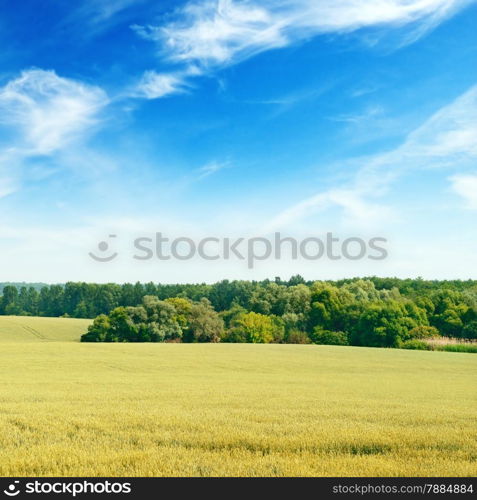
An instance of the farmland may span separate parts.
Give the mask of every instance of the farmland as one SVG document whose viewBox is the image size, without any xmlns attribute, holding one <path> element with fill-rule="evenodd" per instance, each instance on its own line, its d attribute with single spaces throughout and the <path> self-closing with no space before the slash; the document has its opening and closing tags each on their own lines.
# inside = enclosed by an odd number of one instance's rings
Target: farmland
<svg viewBox="0 0 477 500">
<path fill-rule="evenodd" d="M 81 335 L 86 332 L 88 326 L 92 321 L 84 319 L 56 318 L 21 316 L 0 316 L 0 342 L 52 342 L 75 341 L 79 342 Z"/>
<path fill-rule="evenodd" d="M 475 358 L 473 354 L 309 345 L 187 344 L 84 344 L 77 342 L 82 326 L 72 320 L 41 319 L 50 330 L 40 330 L 49 342 L 23 332 L 19 327 L 25 320 L 29 327 L 39 329 L 37 318 L 4 318 L 0 328 L 0 476 L 129 476 L 373 476 L 471 476 L 477 472 Z"/>
</svg>

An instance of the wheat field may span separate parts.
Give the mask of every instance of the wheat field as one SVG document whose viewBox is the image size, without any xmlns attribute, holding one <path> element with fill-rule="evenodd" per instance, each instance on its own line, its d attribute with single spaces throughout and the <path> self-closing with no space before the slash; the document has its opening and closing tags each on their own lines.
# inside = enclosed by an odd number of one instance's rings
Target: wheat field
<svg viewBox="0 0 477 500">
<path fill-rule="evenodd" d="M 74 341 L 79 342 L 81 335 L 87 331 L 88 325 L 92 323 L 92 320 L 86 319 L 58 318 L 19 316 L 0 316 L 0 343 L 7 342 L 43 342 Z"/>
<path fill-rule="evenodd" d="M 16 342 L 0 327 L 0 476 L 423 476 L 468 476 L 477 474 L 476 383 L 476 359 L 473 354 L 325 346 L 204 344 L 83 344 L 75 342 Z M 59 333 L 44 334 L 49 338 L 59 338 Z"/>
</svg>

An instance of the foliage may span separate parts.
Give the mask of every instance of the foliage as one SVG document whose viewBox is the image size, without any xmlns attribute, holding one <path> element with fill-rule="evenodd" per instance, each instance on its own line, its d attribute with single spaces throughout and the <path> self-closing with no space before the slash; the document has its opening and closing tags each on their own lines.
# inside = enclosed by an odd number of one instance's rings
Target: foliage
<svg viewBox="0 0 477 500">
<path fill-rule="evenodd" d="M 433 349 L 432 345 L 429 344 L 423 341 L 416 338 L 415 339 L 411 339 L 406 341 L 402 343 L 400 347 L 403 349 L 420 350 L 431 350 Z"/>
<path fill-rule="evenodd" d="M 183 340 L 190 342 L 219 342 L 224 334 L 224 323 L 222 319 L 212 307 L 210 303 L 207 299 L 203 299 L 198 303 L 194 303 L 191 307 L 187 320 L 187 324 L 186 326 L 187 332 Z"/>
<path fill-rule="evenodd" d="M 315 342 L 314 337 L 319 331 L 344 332 L 352 346 L 398 347 L 408 340 L 443 336 L 470 340 L 477 338 L 477 281 L 448 281 L 402 280 L 395 278 L 376 278 L 307 282 L 300 276 L 294 276 L 290 280 L 236 281 L 225 280 L 214 284 L 108 284 L 68 283 L 41 287 L 37 284 L 1 284 L 0 315 L 90 318 L 107 315 L 110 323 L 108 335 L 104 330 L 104 318 L 86 335 L 85 339 L 141 342 L 146 341 L 225 342 Z"/>
<path fill-rule="evenodd" d="M 284 332 L 284 327 L 275 318 L 258 313 L 250 312 L 241 315 L 234 321 L 230 332 L 233 338 L 241 339 L 241 341 L 251 343 L 270 343 L 282 339 Z"/>
<path fill-rule="evenodd" d="M 290 331 L 286 333 L 285 342 L 289 344 L 307 344 L 311 343 L 311 339 L 310 338 L 307 334 L 306 332 L 298 330 L 290 330 Z"/>
<path fill-rule="evenodd" d="M 463 337 L 467 339 L 473 340 L 477 340 L 477 321 L 474 320 L 467 324 L 465 326 L 463 330 Z"/>
<path fill-rule="evenodd" d="M 82 336 L 82 342 L 160 342 L 181 339 L 183 331 L 179 320 L 180 315 L 174 306 L 169 302 L 163 301 L 151 296 L 145 296 L 141 306 L 117 307 L 108 315 L 101 315 L 96 318 L 86 334 Z"/>
<path fill-rule="evenodd" d="M 437 337 L 439 336 L 439 332 L 436 327 L 428 326 L 417 326 L 409 331 L 408 336 L 410 340 L 419 339 L 423 339 Z"/>
<path fill-rule="evenodd" d="M 334 345 L 349 345 L 348 336 L 345 332 L 325 330 L 321 327 L 315 327 L 315 328 L 311 336 L 310 336 L 313 343 L 317 344 Z"/>
<path fill-rule="evenodd" d="M 401 342 L 409 338 L 409 332 L 418 325 L 415 319 L 402 302 L 392 301 L 385 302 L 374 302 L 364 309 L 351 332 L 350 341 L 351 345 L 357 345 L 377 347 L 398 347 Z"/>
</svg>

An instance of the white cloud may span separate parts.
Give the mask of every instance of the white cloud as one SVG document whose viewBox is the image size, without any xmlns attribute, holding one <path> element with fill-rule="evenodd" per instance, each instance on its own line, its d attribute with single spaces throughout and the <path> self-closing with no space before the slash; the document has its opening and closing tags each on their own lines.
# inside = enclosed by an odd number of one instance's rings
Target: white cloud
<svg viewBox="0 0 477 500">
<path fill-rule="evenodd" d="M 171 61 L 198 65 L 202 67 L 221 66 L 232 64 L 266 50 L 287 46 L 301 40 L 321 34 L 334 33 L 347 33 L 369 27 L 394 27 L 409 26 L 406 42 L 412 42 L 474 0 L 368 0 L 364 2 L 360 0 L 264 0 L 260 1 L 246 0 L 204 0 L 190 2 L 180 9 L 174 22 L 160 26 L 134 26 L 135 32 L 158 43 L 161 51 Z"/>
<path fill-rule="evenodd" d="M 386 206 L 372 201 L 385 195 L 394 181 L 408 171 L 418 169 L 452 167 L 453 169 L 474 166 L 477 156 L 477 86 L 474 86 L 450 104 L 442 108 L 432 116 L 421 126 L 410 134 L 402 145 L 391 151 L 368 158 L 356 160 L 357 167 L 352 178 L 347 186 L 322 191 L 283 210 L 268 223 L 265 230 L 269 232 L 294 224 L 301 219 L 334 206 L 343 209 L 344 219 L 351 225 L 361 224 L 370 226 L 382 219 L 389 217 L 390 211 Z M 470 176 L 455 176 L 453 180 L 453 189 L 466 199 L 470 208 L 477 208 L 477 178 Z"/>
<path fill-rule="evenodd" d="M 390 209 L 384 205 L 374 202 L 370 202 L 362 192 L 354 187 L 348 188 L 336 188 L 321 192 L 311 197 L 307 198 L 284 210 L 267 223 L 263 229 L 263 233 L 271 233 L 281 229 L 293 227 L 297 221 L 334 207 L 340 208 L 343 212 L 343 216 L 346 220 L 347 224 L 353 227 L 371 227 L 376 224 L 389 220 L 393 215 Z"/>
<path fill-rule="evenodd" d="M 209 176 L 216 173 L 221 170 L 230 166 L 230 164 L 228 161 L 224 162 L 219 162 L 213 161 L 209 163 L 208 163 L 199 169 L 198 168 L 199 175 L 199 179 L 201 179 Z"/>
<path fill-rule="evenodd" d="M 50 174 L 51 169 L 45 160 L 40 165 L 34 158 L 39 156 L 50 159 L 58 159 L 60 155 L 89 133 L 100 120 L 100 113 L 108 103 L 108 98 L 100 88 L 70 79 L 59 77 L 55 72 L 36 69 L 23 71 L 20 76 L 0 88 L 0 131 L 4 132 L 3 147 L 0 143 L 0 198 L 17 190 L 26 177 L 38 178 Z"/>
<path fill-rule="evenodd" d="M 431 156 L 436 159 L 448 157 L 452 155 L 467 156 L 473 157 L 477 155 L 477 84 L 449 105 L 444 107 L 432 116 L 428 121 L 409 136 L 404 147 L 406 152 L 416 155 Z"/>
<path fill-rule="evenodd" d="M 19 143 L 16 147 L 21 147 L 25 154 L 50 154 L 66 146 L 74 139 L 85 133 L 98 122 L 99 113 L 108 102 L 107 96 L 100 88 L 70 79 L 60 77 L 53 71 L 46 71 L 38 69 L 23 71 L 18 78 L 7 83 L 4 87 L 0 88 L 0 125 L 6 125 L 10 128 L 15 128 L 20 134 Z"/>
<path fill-rule="evenodd" d="M 6 178 L 0 176 L 0 198 L 4 197 L 14 192 L 15 190 L 15 186 L 12 179 L 7 177 L 4 177 Z"/>
<path fill-rule="evenodd" d="M 455 193 L 462 197 L 465 200 L 467 209 L 477 210 L 477 175 L 458 175 L 450 178 L 451 182 L 451 186 Z"/>
<path fill-rule="evenodd" d="M 340 122 L 357 125 L 367 122 L 370 120 L 380 117 L 384 115 L 384 109 L 380 106 L 374 106 L 369 107 L 360 114 L 344 114 L 329 118 L 333 121 Z"/>
<path fill-rule="evenodd" d="M 110 19 L 126 9 L 143 1 L 144 0 L 87 0 L 82 7 L 81 12 L 85 18 L 88 18 L 89 22 L 97 24 Z"/>
<path fill-rule="evenodd" d="M 144 37 L 159 42 L 170 59 L 181 62 L 214 63 L 223 64 L 228 62 L 244 52 L 251 53 L 287 44 L 287 40 L 282 36 L 270 12 L 266 9 L 248 2 L 234 2 L 230 0 L 209 1 L 189 3 L 179 12 L 179 20 L 165 26 L 157 27 L 152 26 L 142 27 L 135 27 L 137 33 Z"/>
<path fill-rule="evenodd" d="M 137 15 L 137 9 L 144 4 L 147 4 L 147 0 L 81 0 L 73 3 L 68 1 L 68 13 L 56 29 L 63 30 L 65 35 L 70 36 L 73 34 L 83 37 L 92 37 L 97 36 L 111 28 L 122 22 L 126 22 L 130 16 Z"/>
<path fill-rule="evenodd" d="M 149 99 L 153 99 L 165 97 L 174 94 L 185 92 L 187 85 L 184 77 L 178 73 L 177 74 L 169 73 L 158 73 L 154 71 L 146 71 L 139 82 L 135 87 L 131 96 L 142 97 Z"/>
<path fill-rule="evenodd" d="M 131 25 L 132 29 L 140 36 L 156 43 L 160 54 L 171 62 L 182 64 L 183 70 L 172 74 L 159 74 L 148 70 L 130 96 L 150 99 L 162 97 L 182 91 L 192 77 L 202 75 L 213 69 L 235 64 L 264 51 L 284 47 L 321 34 L 349 33 L 365 28 L 408 27 L 400 45 L 412 43 L 459 10 L 477 0 L 366 0 L 281 0 L 192 0 L 176 10 L 174 20 L 162 25 Z"/>
</svg>

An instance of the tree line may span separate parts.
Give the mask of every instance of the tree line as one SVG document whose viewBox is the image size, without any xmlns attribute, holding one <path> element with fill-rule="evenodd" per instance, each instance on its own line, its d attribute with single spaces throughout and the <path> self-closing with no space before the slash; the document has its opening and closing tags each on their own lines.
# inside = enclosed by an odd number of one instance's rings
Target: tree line
<svg viewBox="0 0 477 500">
<path fill-rule="evenodd" d="M 96 318 L 90 329 L 83 337 L 82 341 L 131 342 L 212 342 L 309 343 L 388 347 L 423 348 L 423 339 L 440 336 L 470 339 L 477 339 L 477 281 L 433 281 L 376 277 L 335 281 L 307 281 L 296 275 L 286 282 L 280 279 L 259 281 L 223 281 L 213 284 L 102 284 L 72 283 L 44 286 L 39 290 L 34 287 L 8 285 L 4 287 L 0 302 L 0 314 Z"/>
</svg>

